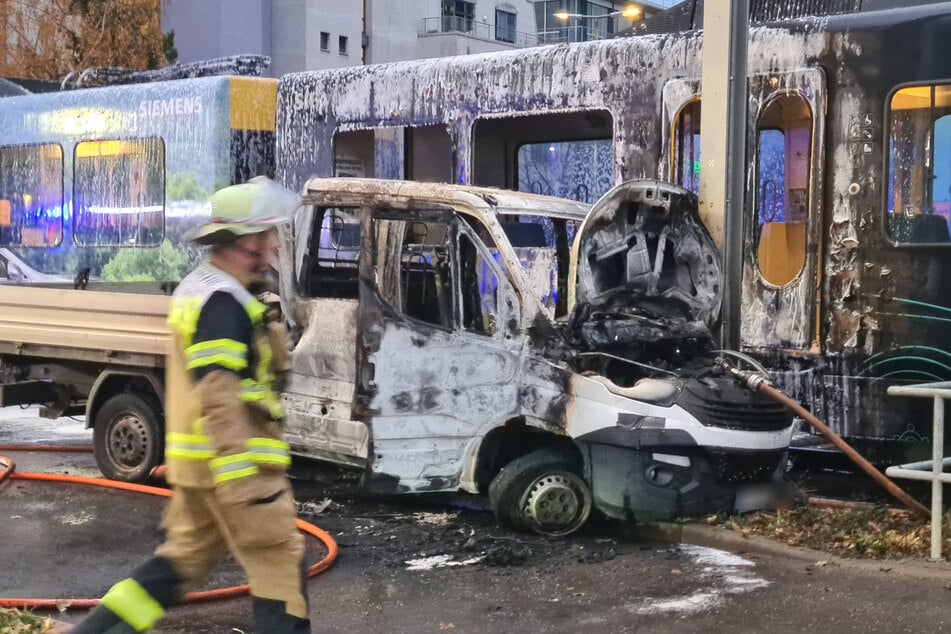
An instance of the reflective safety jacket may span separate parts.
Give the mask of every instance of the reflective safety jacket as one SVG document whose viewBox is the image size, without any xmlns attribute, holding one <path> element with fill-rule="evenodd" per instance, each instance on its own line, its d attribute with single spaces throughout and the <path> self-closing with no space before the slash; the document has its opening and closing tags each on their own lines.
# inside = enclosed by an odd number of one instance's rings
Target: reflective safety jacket
<svg viewBox="0 0 951 634">
<path fill-rule="evenodd" d="M 204 489 L 215 488 L 225 502 L 246 502 L 274 494 L 285 486 L 284 473 L 290 464 L 289 448 L 282 438 L 283 414 L 278 394 L 274 391 L 275 375 L 289 369 L 283 327 L 266 322 L 266 306 L 258 301 L 232 276 L 210 264 L 204 264 L 184 279 L 174 292 L 168 322 L 175 339 L 167 371 L 166 422 L 166 450 L 167 480 L 173 485 Z M 216 330 L 216 323 L 247 325 L 246 331 L 242 328 Z"/>
</svg>

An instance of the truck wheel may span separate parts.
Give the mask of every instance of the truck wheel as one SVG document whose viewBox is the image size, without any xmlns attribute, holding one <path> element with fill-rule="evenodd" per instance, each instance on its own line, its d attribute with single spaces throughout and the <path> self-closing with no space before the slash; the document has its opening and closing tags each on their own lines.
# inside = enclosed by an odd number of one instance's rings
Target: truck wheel
<svg viewBox="0 0 951 634">
<path fill-rule="evenodd" d="M 162 429 L 162 418 L 158 407 L 141 397 L 127 393 L 121 393 L 107 400 L 97 414 L 94 423 L 94 442 L 96 462 L 104 476 L 110 479 L 129 482 L 141 482 L 147 479 L 152 469 L 163 462 L 164 444 Z"/>
<path fill-rule="evenodd" d="M 489 497 L 496 515 L 501 523 L 513 529 L 531 531 L 548 536 L 564 536 L 576 531 L 585 523 L 589 516 L 592 504 L 590 490 L 580 475 L 581 469 L 576 460 L 559 449 L 545 448 L 515 459 L 504 467 L 489 485 Z"/>
</svg>

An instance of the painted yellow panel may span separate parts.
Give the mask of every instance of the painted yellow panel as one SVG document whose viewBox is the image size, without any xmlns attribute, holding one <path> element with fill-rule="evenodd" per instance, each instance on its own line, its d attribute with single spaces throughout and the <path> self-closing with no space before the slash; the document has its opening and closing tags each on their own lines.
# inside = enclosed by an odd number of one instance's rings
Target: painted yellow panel
<svg viewBox="0 0 951 634">
<path fill-rule="evenodd" d="M 894 94 L 891 101 L 891 110 L 926 109 L 931 107 L 931 86 L 918 86 L 901 89 Z M 946 108 L 951 106 L 951 86 L 935 86 L 935 107 L 940 108 Z"/>
<path fill-rule="evenodd" d="M 230 89 L 230 120 L 232 129 L 239 130 L 274 131 L 276 126 L 276 109 L 277 87 L 278 83 L 276 79 L 238 77 L 230 77 L 229 81 Z"/>
</svg>

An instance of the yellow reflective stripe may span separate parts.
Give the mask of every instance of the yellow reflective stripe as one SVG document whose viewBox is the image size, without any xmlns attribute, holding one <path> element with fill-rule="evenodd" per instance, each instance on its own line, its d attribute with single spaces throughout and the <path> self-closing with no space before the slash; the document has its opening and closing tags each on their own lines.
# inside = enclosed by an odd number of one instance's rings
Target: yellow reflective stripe
<svg viewBox="0 0 951 634">
<path fill-rule="evenodd" d="M 274 382 L 274 377 L 271 370 L 273 355 L 269 341 L 266 337 L 261 339 L 257 347 L 258 351 L 259 361 L 256 373 L 256 377 L 258 382 L 264 385 L 270 385 Z"/>
<path fill-rule="evenodd" d="M 99 602 L 138 632 L 143 632 L 152 629 L 157 621 L 165 615 L 162 607 L 140 584 L 133 579 L 126 579 L 114 585 Z"/>
<path fill-rule="evenodd" d="M 247 445 L 249 447 L 253 462 L 260 464 L 265 464 L 283 467 L 288 467 L 292 464 L 288 444 L 279 440 L 267 438 L 256 437 L 248 440 Z"/>
<path fill-rule="evenodd" d="M 242 389 L 240 395 L 242 400 L 247 401 L 258 401 L 265 400 L 271 394 L 271 390 L 252 379 L 243 379 L 241 382 Z"/>
<path fill-rule="evenodd" d="M 242 401 L 262 404 L 267 408 L 272 419 L 276 420 L 283 417 L 283 408 L 274 391 L 252 379 L 242 379 L 242 389 L 239 396 Z"/>
<path fill-rule="evenodd" d="M 201 307 L 201 302 L 200 298 L 189 297 L 185 298 L 175 298 L 171 303 L 167 324 L 172 330 L 176 332 L 182 337 L 183 345 L 188 346 L 191 342 L 196 329 Z"/>
<path fill-rule="evenodd" d="M 193 369 L 210 365 L 218 365 L 232 370 L 239 371 L 247 367 L 247 346 L 243 343 L 229 339 L 206 340 L 190 346 L 185 351 L 187 358 L 187 369 Z"/>
<path fill-rule="evenodd" d="M 176 443 L 194 445 L 202 445 L 209 444 L 211 440 L 209 436 L 201 434 L 187 434 L 179 432 L 170 432 L 166 434 L 166 443 Z"/>
<path fill-rule="evenodd" d="M 268 310 L 266 305 L 255 299 L 253 299 L 244 305 L 244 307 L 251 320 L 253 325 L 257 325 L 263 322 L 264 316 Z"/>
<path fill-rule="evenodd" d="M 243 453 L 216 458 L 210 461 L 210 467 L 212 471 L 214 484 L 218 484 L 255 475 L 258 473 L 258 467 L 254 463 L 253 458 L 250 452 L 243 452 Z"/>
<path fill-rule="evenodd" d="M 166 456 L 188 460 L 205 461 L 212 459 L 216 454 L 208 436 L 197 434 L 187 434 L 176 432 L 169 432 L 166 436 Z"/>
</svg>

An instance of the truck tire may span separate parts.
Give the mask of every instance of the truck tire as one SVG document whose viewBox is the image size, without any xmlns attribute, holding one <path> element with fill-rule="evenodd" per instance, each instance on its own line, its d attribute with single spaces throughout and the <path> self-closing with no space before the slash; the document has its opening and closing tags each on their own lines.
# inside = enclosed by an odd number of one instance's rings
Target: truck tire
<svg viewBox="0 0 951 634">
<path fill-rule="evenodd" d="M 96 414 L 94 422 L 94 437 L 95 459 L 103 475 L 110 479 L 128 482 L 142 482 L 147 479 L 152 469 L 160 465 L 164 456 L 164 440 L 160 408 L 142 397 L 128 393 L 122 393 L 109 398 Z"/>
<path fill-rule="evenodd" d="M 587 520 L 591 512 L 592 500 L 590 490 L 580 474 L 581 468 L 577 459 L 557 448 L 544 448 L 515 459 L 504 467 L 489 485 L 489 498 L 496 515 L 501 523 L 516 530 L 529 531 L 548 536 L 563 536 L 577 531 Z"/>
</svg>

